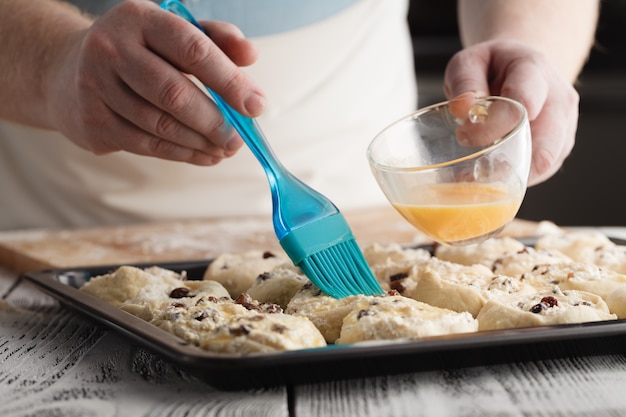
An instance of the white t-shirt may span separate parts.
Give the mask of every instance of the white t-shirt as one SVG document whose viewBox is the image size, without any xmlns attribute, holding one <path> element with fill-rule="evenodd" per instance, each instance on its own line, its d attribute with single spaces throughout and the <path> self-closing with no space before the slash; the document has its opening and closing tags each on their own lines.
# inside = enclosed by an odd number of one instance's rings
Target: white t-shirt
<svg viewBox="0 0 626 417">
<path fill-rule="evenodd" d="M 258 62 L 245 69 L 267 94 L 268 106 L 259 122 L 279 158 L 296 176 L 331 199 L 341 211 L 387 203 L 370 172 L 365 154 L 368 143 L 385 126 L 415 109 L 417 92 L 415 84 L 410 37 L 406 23 L 407 1 L 360 0 L 327 18 L 291 31 L 253 38 L 261 53 Z M 96 156 L 76 146 L 58 133 L 34 129 L 2 122 L 0 129 L 0 228 L 89 226 L 144 221 L 266 214 L 271 213 L 271 197 L 264 171 L 246 146 L 234 156 L 213 167 L 201 167 L 120 152 L 103 156 Z"/>
</svg>

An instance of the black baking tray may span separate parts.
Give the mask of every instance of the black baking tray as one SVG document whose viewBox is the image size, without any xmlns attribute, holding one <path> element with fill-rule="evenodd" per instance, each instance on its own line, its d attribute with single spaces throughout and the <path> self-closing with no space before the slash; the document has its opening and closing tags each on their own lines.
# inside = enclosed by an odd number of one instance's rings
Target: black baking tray
<svg viewBox="0 0 626 417">
<path fill-rule="evenodd" d="M 408 340 L 366 342 L 352 345 L 331 345 L 327 347 L 249 356 L 218 354 L 203 350 L 145 321 L 79 290 L 88 279 L 114 270 L 118 265 L 47 270 L 26 273 L 22 277 L 68 306 L 125 335 L 142 346 L 164 357 L 181 368 L 218 389 L 235 390 L 280 385 L 304 384 L 334 380 L 377 376 L 433 370 L 570 357 L 622 353 L 626 353 L 626 320 L 621 320 L 501 330 Z M 201 279 L 210 261 L 197 261 L 135 265 L 141 267 L 156 265 L 176 271 L 186 271 L 188 279 Z"/>
</svg>

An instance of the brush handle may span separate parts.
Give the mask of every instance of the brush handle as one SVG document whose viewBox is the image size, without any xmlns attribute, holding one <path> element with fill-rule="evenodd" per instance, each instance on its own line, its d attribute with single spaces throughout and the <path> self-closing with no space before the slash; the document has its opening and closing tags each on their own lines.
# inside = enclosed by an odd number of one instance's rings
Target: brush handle
<svg viewBox="0 0 626 417">
<path fill-rule="evenodd" d="M 216 93 L 206 86 L 204 86 L 220 111 L 230 124 L 235 128 L 262 166 L 266 174 L 272 192 L 273 216 L 274 229 L 279 240 L 296 228 L 313 221 L 340 212 L 332 202 L 302 182 L 288 171 L 276 157 L 256 120 L 240 114 Z M 206 34 L 203 28 L 179 0 L 166 0 L 161 3 L 161 7 L 176 14 L 189 22 Z"/>
<path fill-rule="evenodd" d="M 228 121 L 240 134 L 248 146 L 267 172 L 268 177 L 275 178 L 285 169 L 275 155 L 256 121 L 237 112 L 231 106 L 209 87 L 205 86 L 206 89 L 223 115 Z M 165 0 L 161 5 L 162 8 L 172 12 L 183 18 L 192 24 L 205 34 L 205 30 L 188 10 L 177 0 Z"/>
</svg>

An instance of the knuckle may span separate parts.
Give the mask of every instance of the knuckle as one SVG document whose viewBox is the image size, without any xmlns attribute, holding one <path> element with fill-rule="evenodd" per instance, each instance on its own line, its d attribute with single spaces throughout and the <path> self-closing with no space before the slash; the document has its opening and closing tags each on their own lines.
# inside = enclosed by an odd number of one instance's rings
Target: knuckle
<svg viewBox="0 0 626 417">
<path fill-rule="evenodd" d="M 236 94 L 240 93 L 244 89 L 247 84 L 246 79 L 243 73 L 237 69 L 236 70 L 227 75 L 225 79 L 224 86 L 224 90 L 236 95 Z"/>
<path fill-rule="evenodd" d="M 145 147 L 148 155 L 161 156 L 171 155 L 175 150 L 176 146 L 171 142 L 155 137 L 151 137 L 146 140 Z"/>
<path fill-rule="evenodd" d="M 186 41 L 180 51 L 181 57 L 180 56 L 181 61 L 191 68 L 196 68 L 206 64 L 207 61 L 211 59 L 213 52 L 212 44 L 208 37 L 204 36 L 193 36 Z"/>
<path fill-rule="evenodd" d="M 163 138 L 171 138 L 176 137 L 180 133 L 181 129 L 181 124 L 173 117 L 167 112 L 163 112 L 156 122 L 155 131 L 156 135 Z"/>
<path fill-rule="evenodd" d="M 159 98 L 159 101 L 162 107 L 172 113 L 177 114 L 184 112 L 189 108 L 192 100 L 192 96 L 184 83 L 180 83 L 173 81 L 169 81 L 161 91 Z"/>
</svg>

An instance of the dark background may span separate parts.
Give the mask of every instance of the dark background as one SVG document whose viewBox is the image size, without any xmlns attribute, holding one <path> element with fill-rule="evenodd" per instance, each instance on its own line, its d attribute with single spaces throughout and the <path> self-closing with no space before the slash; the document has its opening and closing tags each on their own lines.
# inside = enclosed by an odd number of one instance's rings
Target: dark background
<svg viewBox="0 0 626 417">
<path fill-rule="evenodd" d="M 579 123 L 575 147 L 559 172 L 546 182 L 530 188 L 517 217 L 532 220 L 550 220 L 560 225 L 584 225 L 589 226 L 626 225 L 626 0 L 603 0 L 596 38 L 596 44 L 576 86 L 581 98 Z M 422 1 L 411 1 L 409 16 L 415 52 L 415 62 L 421 106 L 444 100 L 442 90 L 442 75 L 449 57 L 460 48 L 456 19 L 456 0 Z"/>
</svg>

